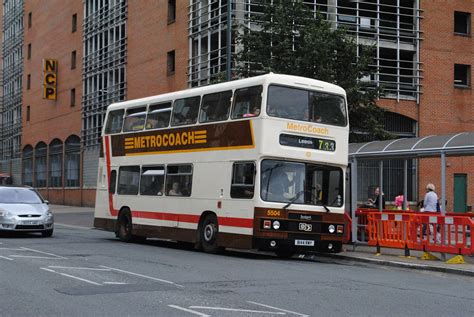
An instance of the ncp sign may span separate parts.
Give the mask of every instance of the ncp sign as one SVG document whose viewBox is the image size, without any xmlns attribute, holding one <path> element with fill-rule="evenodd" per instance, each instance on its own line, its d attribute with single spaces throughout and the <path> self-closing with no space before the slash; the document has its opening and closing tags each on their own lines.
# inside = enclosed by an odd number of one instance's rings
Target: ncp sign
<svg viewBox="0 0 474 317">
<path fill-rule="evenodd" d="M 57 60 L 49 59 L 44 59 L 43 62 L 43 99 L 56 100 L 57 98 L 57 80 L 58 64 Z"/>
</svg>

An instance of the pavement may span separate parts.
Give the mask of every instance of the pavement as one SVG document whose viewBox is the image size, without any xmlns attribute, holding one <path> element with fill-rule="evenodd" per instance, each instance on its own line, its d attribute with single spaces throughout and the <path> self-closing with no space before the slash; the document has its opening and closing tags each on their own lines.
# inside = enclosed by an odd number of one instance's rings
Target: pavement
<svg viewBox="0 0 474 317">
<path fill-rule="evenodd" d="M 441 260 L 444 256 L 439 253 L 432 253 L 439 260 L 422 260 L 423 252 L 419 251 L 410 251 L 410 257 L 404 256 L 404 250 L 400 249 L 385 248 L 381 248 L 381 254 L 377 254 L 375 247 L 364 245 L 350 245 L 348 244 L 343 247 L 343 251 L 337 254 L 318 254 L 317 256 L 312 254 L 303 254 L 297 255 L 298 258 L 310 261 L 315 260 L 319 257 L 324 256 L 354 262 L 360 262 L 378 265 L 404 268 L 406 269 L 421 270 L 468 276 L 474 276 L 474 256 L 464 256 L 465 264 L 449 264 L 445 262 L 456 255 L 444 254 L 445 260 Z M 92 228 L 94 207 L 84 207 L 57 205 L 51 205 L 51 209 L 55 217 L 56 224 L 60 226 L 71 227 L 81 227 Z M 71 214 L 75 214 L 75 217 L 64 217 Z"/>
</svg>

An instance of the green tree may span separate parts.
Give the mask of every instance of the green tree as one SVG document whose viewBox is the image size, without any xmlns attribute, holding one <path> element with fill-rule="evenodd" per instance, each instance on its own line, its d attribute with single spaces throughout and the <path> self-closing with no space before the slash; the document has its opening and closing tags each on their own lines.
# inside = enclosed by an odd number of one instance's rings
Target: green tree
<svg viewBox="0 0 474 317">
<path fill-rule="evenodd" d="M 374 47 L 358 46 L 354 39 L 342 28 L 334 29 L 328 21 L 323 18 L 321 14 L 314 12 L 300 0 L 259 0 L 254 2 L 256 6 L 262 8 L 262 14 L 255 14 L 251 16 L 252 28 L 245 27 L 236 29 L 236 41 L 238 49 L 236 56 L 237 74 L 243 77 L 248 77 L 269 72 L 303 76 L 333 83 L 343 87 L 347 93 L 351 129 L 350 142 L 359 142 L 391 138 L 391 136 L 384 128 L 383 120 L 384 110 L 375 104 L 379 93 L 378 89 L 366 87 L 360 79 L 370 74 L 371 70 L 369 66 L 372 60 Z"/>
</svg>

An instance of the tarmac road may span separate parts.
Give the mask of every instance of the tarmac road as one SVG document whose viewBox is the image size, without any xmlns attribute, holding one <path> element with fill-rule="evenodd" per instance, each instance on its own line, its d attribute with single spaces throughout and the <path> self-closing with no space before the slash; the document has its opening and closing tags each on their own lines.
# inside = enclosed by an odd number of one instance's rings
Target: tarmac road
<svg viewBox="0 0 474 317">
<path fill-rule="evenodd" d="M 85 221 L 91 217 L 71 211 L 56 216 L 56 222 L 66 223 L 68 227 L 57 224 L 53 238 L 42 238 L 38 235 L 0 236 L 0 316 L 231 316 L 331 316 L 352 315 L 399 316 L 404 315 L 427 316 L 474 316 L 474 278 L 430 272 L 416 271 L 350 262 L 321 257 L 312 262 L 297 260 L 280 260 L 270 255 L 247 252 L 227 251 L 220 255 L 211 255 L 177 247 L 176 243 L 154 240 L 141 244 L 128 244 L 119 242 L 112 233 L 88 229 Z"/>
</svg>

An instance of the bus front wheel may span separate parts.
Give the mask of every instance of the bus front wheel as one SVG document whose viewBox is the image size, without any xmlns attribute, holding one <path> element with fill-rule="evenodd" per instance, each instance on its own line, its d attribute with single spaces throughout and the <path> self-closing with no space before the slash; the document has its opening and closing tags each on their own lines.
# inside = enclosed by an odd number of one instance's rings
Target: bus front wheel
<svg viewBox="0 0 474 317">
<path fill-rule="evenodd" d="M 218 224 L 216 215 L 209 214 L 205 216 L 205 217 L 200 228 L 200 241 L 202 249 L 207 253 L 217 253 L 219 249 L 217 242 L 218 228 Z"/>
</svg>

